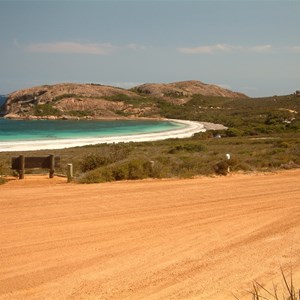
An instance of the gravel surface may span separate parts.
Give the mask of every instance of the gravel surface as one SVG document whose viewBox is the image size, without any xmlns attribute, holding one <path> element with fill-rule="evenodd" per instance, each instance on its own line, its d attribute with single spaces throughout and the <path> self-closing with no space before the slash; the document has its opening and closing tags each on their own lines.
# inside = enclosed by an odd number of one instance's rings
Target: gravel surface
<svg viewBox="0 0 300 300">
<path fill-rule="evenodd" d="M 300 189 L 299 181 L 300 169 L 273 174 L 232 174 L 226 177 L 206 177 L 184 180 L 147 180 L 85 185 L 67 184 L 65 178 L 48 179 L 42 176 L 26 176 L 26 180 L 13 180 L 0 187 L 0 299 L 184 299 L 234 299 L 232 292 L 241 299 L 252 299 L 244 294 L 251 289 L 253 279 L 263 284 L 280 283 L 280 267 L 288 273 L 293 266 L 293 277 L 296 284 L 300 278 Z"/>
</svg>

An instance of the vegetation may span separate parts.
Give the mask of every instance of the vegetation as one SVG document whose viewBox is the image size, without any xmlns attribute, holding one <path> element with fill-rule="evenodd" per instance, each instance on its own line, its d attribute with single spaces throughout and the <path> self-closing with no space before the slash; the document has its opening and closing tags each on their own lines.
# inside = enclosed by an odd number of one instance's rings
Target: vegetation
<svg viewBox="0 0 300 300">
<path fill-rule="evenodd" d="M 192 99 L 186 103 L 180 106 L 160 100 L 156 102 L 159 108 L 161 115 L 169 118 L 186 119 L 198 121 L 203 121 L 221 123 L 233 130 L 227 132 L 234 136 L 242 135 L 249 136 L 278 132 L 296 131 L 300 129 L 300 117 L 298 113 L 300 110 L 300 99 L 292 95 L 288 96 L 259 98 L 234 99 L 219 97 L 210 97 L 198 95 L 194 95 Z"/>
<path fill-rule="evenodd" d="M 2 174 L 4 174 L 4 170 L 5 168 L 3 162 L 0 162 L 0 185 L 5 183 L 6 182 L 5 178 L 1 177 Z"/>
<path fill-rule="evenodd" d="M 300 167 L 300 112 L 300 99 L 292 95 L 287 96 L 252 99 L 234 99 L 218 97 L 208 97 L 196 95 L 187 103 L 180 105 L 173 104 L 163 99 L 140 96 L 133 99 L 123 95 L 122 99 L 117 95 L 110 98 L 111 101 L 120 100 L 136 105 L 152 105 L 155 109 L 147 112 L 144 116 L 152 117 L 157 114 L 164 117 L 220 123 L 230 127 L 225 131 L 198 133 L 194 137 L 186 139 L 172 139 L 164 141 L 110 145 L 99 145 L 80 147 L 62 150 L 51 150 L 53 154 L 61 156 L 61 169 L 57 172 L 66 173 L 66 163 L 73 163 L 76 177 L 78 177 L 80 182 L 99 182 L 115 180 L 172 177 L 180 177 L 185 178 L 200 175 L 226 175 L 229 169 L 233 172 L 261 171 L 265 172 L 280 169 L 287 169 Z M 59 111 L 49 104 L 35 106 L 36 115 L 60 115 Z M 4 168 L 4 174 L 9 174 L 11 153 L 0 153 L 0 159 Z M 49 155 L 49 151 L 33 151 L 19 153 L 26 155 Z M 74 111 L 70 113 L 75 116 L 85 116 L 88 112 Z M 228 162 L 226 158 L 226 153 L 230 153 L 231 158 Z M 128 115 L 121 110 L 119 115 Z"/>
<path fill-rule="evenodd" d="M 61 111 L 53 107 L 50 103 L 45 103 L 47 104 L 43 104 L 34 106 L 34 112 L 33 112 L 35 116 L 50 116 L 48 115 L 55 116 L 60 116 L 62 115 Z"/>
<path fill-rule="evenodd" d="M 281 169 L 288 169 L 300 167 L 300 132 L 275 134 L 266 136 L 244 137 L 246 136 L 227 137 L 225 132 L 219 132 L 224 138 L 214 138 L 211 132 L 203 134 L 199 133 L 192 138 L 184 139 L 172 139 L 163 141 L 136 143 L 107 144 L 63 149 L 51 150 L 51 154 L 61 156 L 61 168 L 56 172 L 66 174 L 66 167 L 68 163 L 73 163 L 75 175 L 82 182 L 100 182 L 125 179 L 129 180 L 134 179 L 175 177 L 188 178 L 199 175 L 211 176 L 215 174 L 226 175 L 229 166 L 231 172 L 244 172 L 259 171 L 266 172 Z M 10 162 L 12 154 L 8 153 L 0 153 L 0 160 L 3 166 L 3 174 L 10 174 Z M 23 154 L 29 156 L 50 155 L 49 150 L 21 152 L 15 155 Z M 231 158 L 228 162 L 226 158 L 226 153 L 231 153 Z"/>
<path fill-rule="evenodd" d="M 63 99 L 68 98 L 83 98 L 79 95 L 75 94 L 63 94 L 61 95 L 60 95 L 54 98 L 53 101 L 53 102 L 57 102 Z"/>
<path fill-rule="evenodd" d="M 115 94 L 117 95 L 103 97 L 103 99 L 110 101 L 121 102 L 123 102 L 134 107 L 138 107 L 141 108 L 149 105 L 152 106 L 152 104 L 156 101 L 153 101 L 153 99 L 149 97 L 135 96 L 137 97 L 129 97 L 128 95 L 124 94 Z"/>
<path fill-rule="evenodd" d="M 273 284 L 273 290 L 269 290 L 264 287 L 264 286 L 257 282 L 254 282 L 252 291 L 250 293 L 252 296 L 252 300 L 299 300 L 300 298 L 300 289 L 297 293 L 297 291 L 294 286 L 293 278 L 291 272 L 291 277 L 289 281 L 287 277 L 286 277 L 282 269 L 281 268 L 281 273 L 283 281 L 283 285 L 282 288 L 279 293 L 277 286 Z M 235 296 L 234 297 L 238 300 L 240 299 Z"/>
<path fill-rule="evenodd" d="M 71 111 L 70 111 L 67 113 L 71 116 L 82 118 L 84 117 L 91 116 L 92 114 L 92 112 L 87 110 L 73 110 Z"/>
</svg>

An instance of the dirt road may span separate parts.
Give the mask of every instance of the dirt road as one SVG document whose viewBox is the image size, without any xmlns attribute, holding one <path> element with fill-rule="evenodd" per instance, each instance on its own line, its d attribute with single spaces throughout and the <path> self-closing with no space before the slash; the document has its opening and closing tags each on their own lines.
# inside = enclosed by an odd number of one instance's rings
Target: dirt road
<svg viewBox="0 0 300 300">
<path fill-rule="evenodd" d="M 280 282 L 280 266 L 288 273 L 292 265 L 296 281 L 300 278 L 300 169 L 276 174 L 260 175 L 231 175 L 227 177 L 203 178 L 188 180 L 160 180 L 83 185 L 67 184 L 65 179 L 53 179 L 30 177 L 22 181 L 14 180 L 0 187 L 0 299 L 178 299 L 234 299 L 232 293 L 243 299 L 250 299 L 249 295 L 244 297 L 245 291 L 251 289 L 251 281 L 256 280 L 262 283 Z"/>
</svg>

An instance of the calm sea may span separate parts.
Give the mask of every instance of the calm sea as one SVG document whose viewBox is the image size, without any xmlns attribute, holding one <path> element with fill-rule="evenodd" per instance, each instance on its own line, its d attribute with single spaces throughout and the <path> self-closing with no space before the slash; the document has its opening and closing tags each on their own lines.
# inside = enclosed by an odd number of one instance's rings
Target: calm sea
<svg viewBox="0 0 300 300">
<path fill-rule="evenodd" d="M 161 132 L 179 129 L 185 127 L 182 124 L 168 121 L 136 120 L 95 121 L 91 121 L 53 120 L 7 120 L 0 117 L 0 142 L 33 141 L 46 140 L 92 138 L 96 137 L 100 137 L 130 135 Z"/>
</svg>

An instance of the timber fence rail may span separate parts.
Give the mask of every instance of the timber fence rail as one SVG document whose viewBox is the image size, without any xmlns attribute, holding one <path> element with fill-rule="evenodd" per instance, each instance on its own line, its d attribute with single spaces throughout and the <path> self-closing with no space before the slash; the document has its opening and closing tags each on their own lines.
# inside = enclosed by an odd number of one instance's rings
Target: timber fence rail
<svg viewBox="0 0 300 300">
<path fill-rule="evenodd" d="M 18 156 L 20 157 L 13 157 L 11 163 L 11 169 L 16 170 L 19 174 L 19 179 L 24 179 L 26 169 L 37 169 L 35 168 L 44 169 L 49 169 L 49 178 L 53 178 L 54 177 L 55 169 L 56 168 L 60 166 L 60 157 L 52 155 L 41 157 L 26 157 L 22 155 Z"/>
</svg>

